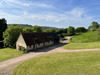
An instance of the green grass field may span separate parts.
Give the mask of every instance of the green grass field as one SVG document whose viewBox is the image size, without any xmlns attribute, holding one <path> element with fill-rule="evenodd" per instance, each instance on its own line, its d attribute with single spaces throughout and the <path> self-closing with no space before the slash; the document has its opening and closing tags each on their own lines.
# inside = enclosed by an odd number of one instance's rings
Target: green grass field
<svg viewBox="0 0 100 75">
<path fill-rule="evenodd" d="M 64 46 L 62 47 L 65 49 L 73 50 L 80 49 L 91 49 L 100 48 L 100 42 L 92 42 L 88 43 L 71 43 Z"/>
<path fill-rule="evenodd" d="M 92 31 L 84 33 L 83 33 L 79 35 L 75 36 L 71 39 L 69 44 L 68 44 L 63 47 L 65 49 L 71 49 L 69 50 L 78 49 L 89 49 L 96 48 L 100 48 L 100 35 L 98 35 L 96 31 Z"/>
<path fill-rule="evenodd" d="M 81 43 L 94 42 L 100 41 L 100 35 L 97 34 L 97 31 L 91 31 L 89 32 L 83 33 L 80 35 L 74 36 L 71 40 L 71 42 L 76 43 Z"/>
<path fill-rule="evenodd" d="M 7 48 L 3 48 L 5 49 L 0 49 L 0 62 L 5 60 L 19 56 L 23 54 L 24 54 L 24 52 L 15 50 L 16 49 Z"/>
<path fill-rule="evenodd" d="M 26 61 L 25 62 L 20 64 L 13 70 L 12 75 L 100 75 L 100 51 L 87 51 L 89 52 L 85 51 L 87 52 L 79 52 L 65 53 L 51 54 L 39 57 Z"/>
</svg>

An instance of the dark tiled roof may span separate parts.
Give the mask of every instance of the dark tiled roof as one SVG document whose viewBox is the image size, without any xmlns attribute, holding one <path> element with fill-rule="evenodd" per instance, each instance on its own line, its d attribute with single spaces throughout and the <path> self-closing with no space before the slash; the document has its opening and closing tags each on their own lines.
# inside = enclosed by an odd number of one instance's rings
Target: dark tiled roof
<svg viewBox="0 0 100 75">
<path fill-rule="evenodd" d="M 58 35 L 55 33 L 48 33 L 42 32 L 40 33 L 21 33 L 25 41 L 28 46 L 33 45 L 36 43 L 40 44 L 40 43 L 52 41 L 56 38 L 60 39 L 59 38 Z"/>
</svg>

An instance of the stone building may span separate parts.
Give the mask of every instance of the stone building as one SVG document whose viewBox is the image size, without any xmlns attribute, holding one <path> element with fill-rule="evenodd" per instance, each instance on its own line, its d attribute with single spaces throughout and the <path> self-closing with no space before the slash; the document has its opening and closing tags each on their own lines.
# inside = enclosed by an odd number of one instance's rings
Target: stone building
<svg viewBox="0 0 100 75">
<path fill-rule="evenodd" d="M 43 32 L 39 33 L 21 33 L 16 43 L 16 49 L 18 50 L 22 50 L 24 48 L 26 51 L 33 50 L 44 47 L 49 46 L 54 44 L 59 43 L 59 36 L 55 33 L 48 33 Z"/>
</svg>

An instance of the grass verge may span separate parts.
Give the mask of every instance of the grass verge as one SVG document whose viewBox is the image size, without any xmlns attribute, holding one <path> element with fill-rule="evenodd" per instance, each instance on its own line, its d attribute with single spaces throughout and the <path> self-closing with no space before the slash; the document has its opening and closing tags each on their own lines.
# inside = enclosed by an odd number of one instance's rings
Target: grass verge
<svg viewBox="0 0 100 75">
<path fill-rule="evenodd" d="M 24 52 L 15 50 L 16 49 L 7 48 L 3 48 L 5 49 L 0 49 L 0 62 L 5 60 L 19 56 L 23 54 L 24 54 Z"/>
<path fill-rule="evenodd" d="M 80 52 L 64 53 L 52 54 L 39 57 L 26 61 L 25 62 L 20 64 L 13 70 L 12 75 L 100 75 L 100 51 L 90 51 L 86 52 Z"/>
<path fill-rule="evenodd" d="M 100 48 L 100 42 L 92 42 L 88 43 L 71 43 L 64 46 L 62 47 L 65 49 L 73 50 L 76 49 L 87 49 Z"/>
</svg>

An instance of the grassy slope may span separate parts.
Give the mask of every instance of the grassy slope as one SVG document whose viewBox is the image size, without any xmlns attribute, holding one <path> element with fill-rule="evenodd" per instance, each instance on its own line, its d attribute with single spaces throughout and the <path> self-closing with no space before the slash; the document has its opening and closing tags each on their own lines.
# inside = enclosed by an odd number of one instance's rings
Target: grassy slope
<svg viewBox="0 0 100 75">
<path fill-rule="evenodd" d="M 23 53 L 23 52 L 15 50 L 16 49 L 5 48 L 4 49 L 0 49 L 0 62 L 5 60 L 19 56 L 25 53 Z"/>
<path fill-rule="evenodd" d="M 100 75 L 100 51 L 93 51 L 89 52 L 79 52 L 67 53 L 63 53 L 53 54 L 47 55 L 32 59 L 20 64 L 13 70 L 12 75 Z"/>
<path fill-rule="evenodd" d="M 94 42 L 100 41 L 100 35 L 98 35 L 96 31 L 93 32 L 92 30 L 91 32 L 87 32 L 80 35 L 76 36 L 71 39 L 71 42 L 77 43 L 81 43 Z"/>
<path fill-rule="evenodd" d="M 63 48 L 66 49 L 87 49 L 96 48 L 100 48 L 100 36 L 99 34 L 98 36 L 96 31 L 94 32 L 90 32 L 84 33 L 80 35 L 76 36 L 72 38 L 70 44 L 65 45 Z"/>
</svg>

